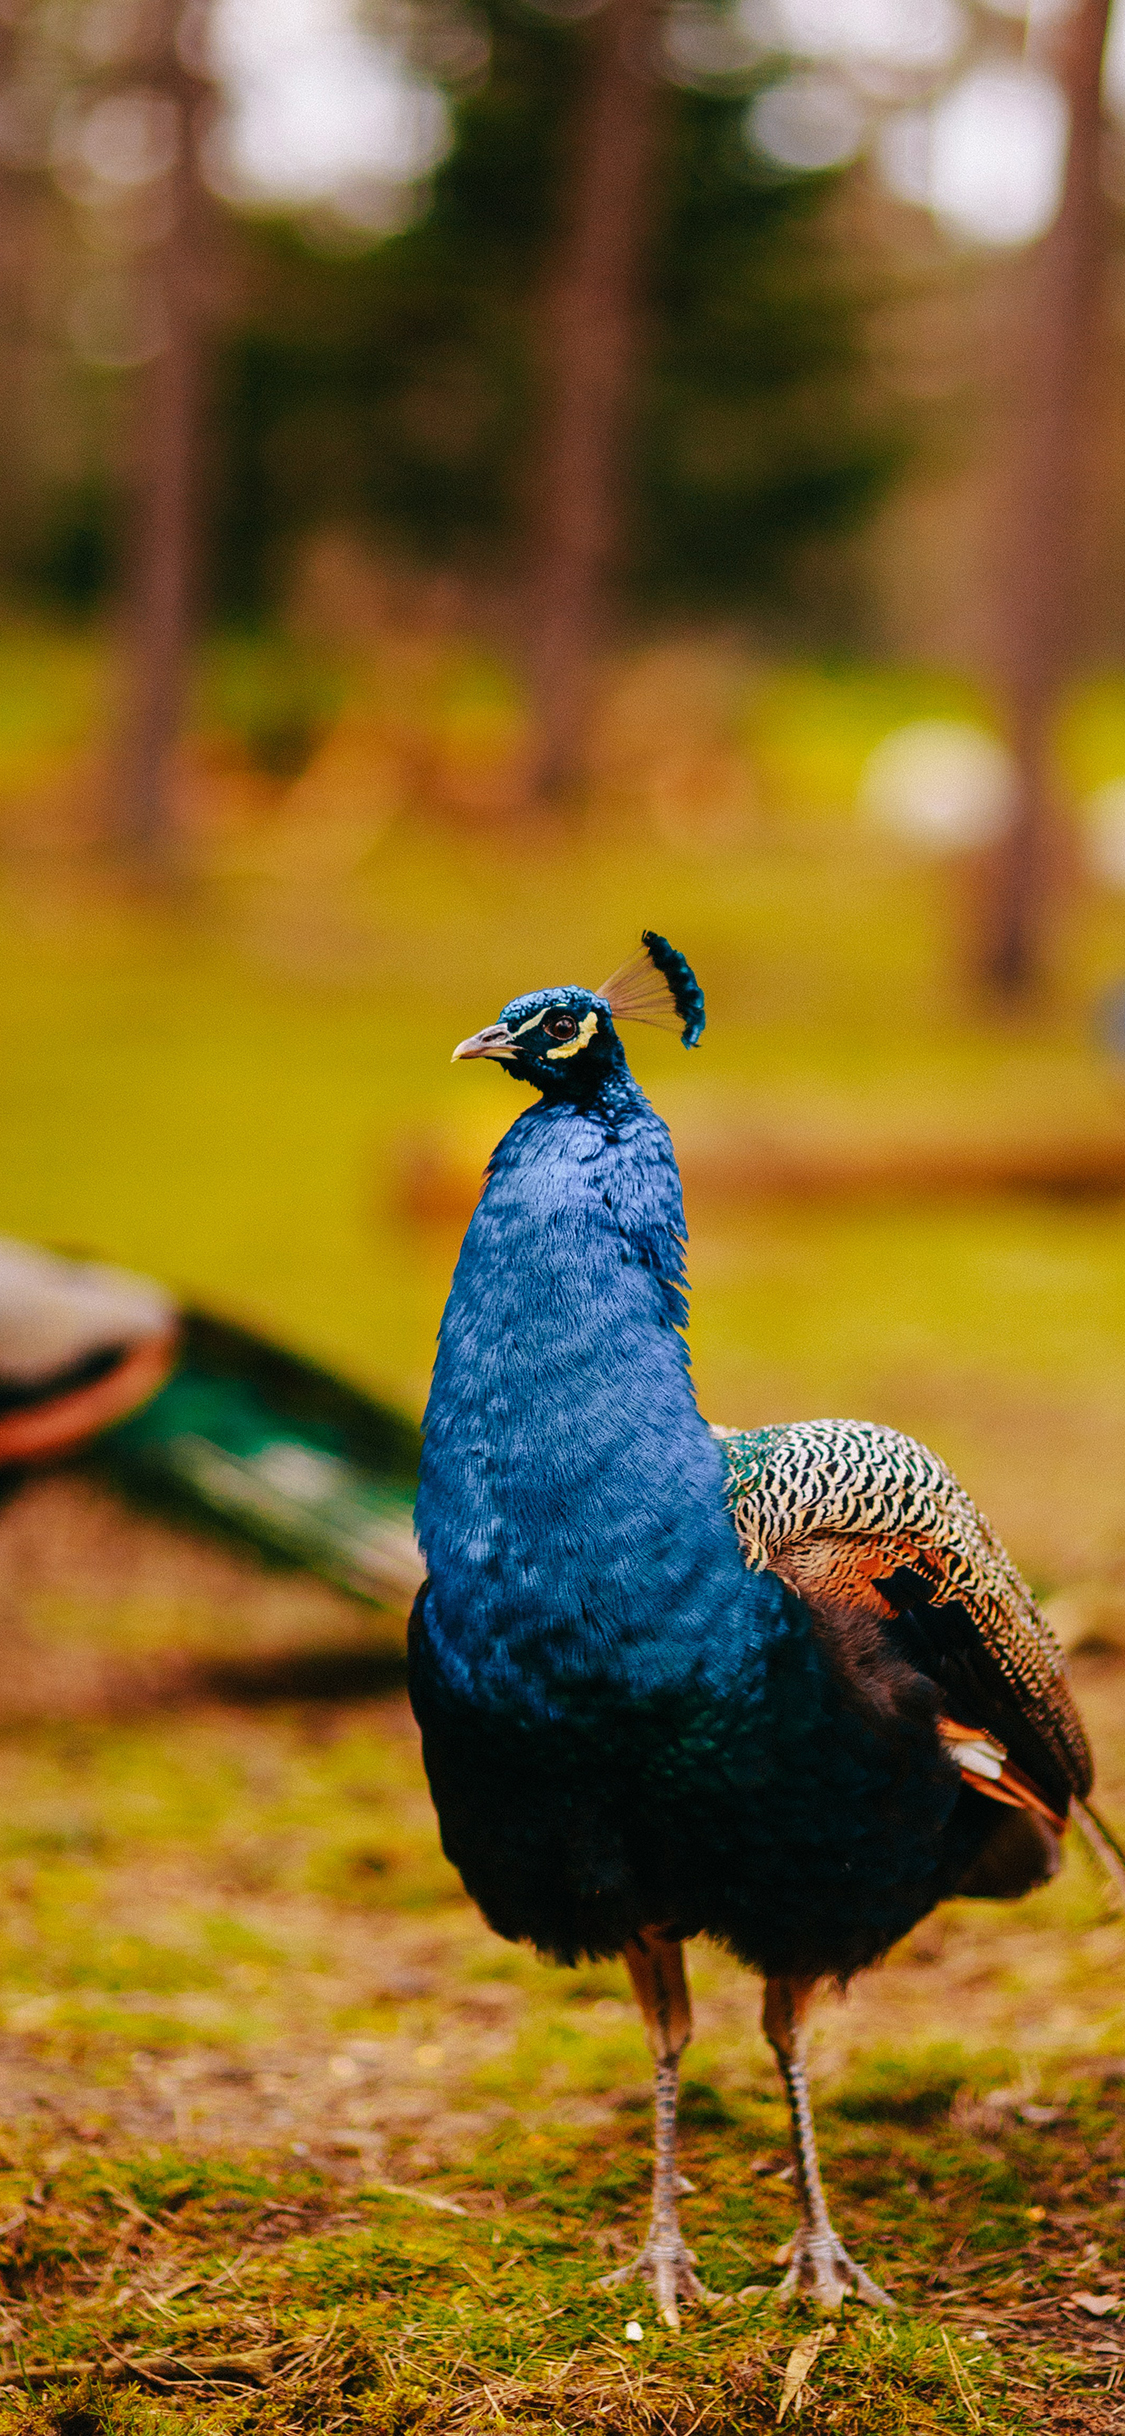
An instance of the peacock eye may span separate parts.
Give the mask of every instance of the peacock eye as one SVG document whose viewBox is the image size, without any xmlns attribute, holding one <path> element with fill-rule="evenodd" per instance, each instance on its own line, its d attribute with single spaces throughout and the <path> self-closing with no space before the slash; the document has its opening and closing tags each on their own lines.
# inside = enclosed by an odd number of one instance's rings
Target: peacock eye
<svg viewBox="0 0 1125 2436">
<path fill-rule="evenodd" d="M 561 1042 L 571 1041 L 576 1035 L 578 1027 L 574 1018 L 565 1012 L 545 1018 L 543 1028 L 552 1039 Z"/>
</svg>

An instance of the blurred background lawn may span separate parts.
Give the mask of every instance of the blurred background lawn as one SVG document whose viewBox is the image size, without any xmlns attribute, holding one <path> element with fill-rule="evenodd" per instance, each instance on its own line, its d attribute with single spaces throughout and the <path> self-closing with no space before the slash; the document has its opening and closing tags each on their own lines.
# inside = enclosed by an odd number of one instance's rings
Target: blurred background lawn
<svg viewBox="0 0 1125 2436">
<path fill-rule="evenodd" d="M 708 989 L 709 1031 L 691 1062 L 660 1037 L 637 1033 L 630 1054 L 672 1126 L 684 1167 L 692 1238 L 693 1348 L 703 1409 L 732 1423 L 854 1411 L 927 1436 L 962 1470 L 1036 1578 L 1049 1587 L 1116 1564 L 1125 1525 L 1125 1242 L 1118 1198 L 1096 1167 L 1125 1129 L 1125 1082 L 1098 1032 L 1097 1005 L 1125 958 L 1125 919 L 1110 891 L 1073 883 L 1065 949 L 1049 991 L 1018 1013 L 983 1006 L 963 959 L 966 870 L 881 836 L 855 805 L 864 764 L 882 732 L 959 700 L 951 681 L 905 671 L 754 662 L 727 649 L 717 671 L 698 643 L 640 647 L 608 672 L 591 799 L 578 817 L 513 811 L 508 792 L 527 729 L 519 688 L 491 656 L 448 640 L 387 638 L 335 658 L 271 636 L 212 645 L 203 661 L 177 779 L 197 843 L 191 868 L 167 894 L 126 885 L 82 830 L 85 773 L 110 679 L 105 638 L 22 627 L 0 644 L 4 1056 L 0 1226 L 160 1273 L 186 1295 L 258 1325 L 420 1414 L 448 1274 L 489 1147 L 517 1110 L 503 1077 L 449 1069 L 451 1044 L 522 988 L 553 978 L 598 981 L 647 922 L 684 942 Z M 1102 679 L 1069 703 L 1061 747 L 1089 790 L 1125 758 L 1125 685 Z M 326 707 L 299 777 L 263 771 L 260 738 L 282 732 L 311 698 Z"/>
</svg>

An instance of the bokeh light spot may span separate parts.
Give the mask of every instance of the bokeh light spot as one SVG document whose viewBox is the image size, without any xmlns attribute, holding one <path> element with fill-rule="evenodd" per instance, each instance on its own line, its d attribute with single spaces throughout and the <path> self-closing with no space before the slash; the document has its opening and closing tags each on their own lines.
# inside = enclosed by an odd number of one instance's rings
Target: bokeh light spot
<svg viewBox="0 0 1125 2436">
<path fill-rule="evenodd" d="M 786 77 L 757 94 L 746 114 L 747 134 L 754 148 L 778 165 L 799 171 L 811 172 L 842 166 L 856 157 L 861 148 L 866 130 L 865 115 L 855 94 L 843 77 L 828 70 L 808 69 Z"/>
<path fill-rule="evenodd" d="M 905 201 L 928 205 L 955 235 L 974 242 L 999 246 L 1028 244 L 1044 234 L 1056 216 L 1063 192 L 1069 131 L 1069 111 L 1064 93 L 1053 77 L 1020 61 L 978 67 L 967 74 L 928 111 L 897 112 L 883 125 L 879 161 L 888 186 Z"/>
<path fill-rule="evenodd" d="M 1010 823 L 1016 795 L 1016 763 L 1006 745 L 971 721 L 921 720 L 902 725 L 883 738 L 868 757 L 860 783 L 859 804 L 870 825 L 906 844 L 934 853 L 972 851 L 996 842 Z"/>
</svg>

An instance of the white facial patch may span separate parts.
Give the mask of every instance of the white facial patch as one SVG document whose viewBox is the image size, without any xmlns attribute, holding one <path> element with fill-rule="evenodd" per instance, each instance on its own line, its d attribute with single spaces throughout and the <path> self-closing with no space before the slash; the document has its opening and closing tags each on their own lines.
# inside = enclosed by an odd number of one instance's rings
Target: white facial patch
<svg viewBox="0 0 1125 2436">
<path fill-rule="evenodd" d="M 580 1025 L 573 1041 L 546 1052 L 548 1060 L 571 1058 L 588 1044 L 597 1027 L 598 1017 L 596 1009 L 591 1009 Z"/>
</svg>

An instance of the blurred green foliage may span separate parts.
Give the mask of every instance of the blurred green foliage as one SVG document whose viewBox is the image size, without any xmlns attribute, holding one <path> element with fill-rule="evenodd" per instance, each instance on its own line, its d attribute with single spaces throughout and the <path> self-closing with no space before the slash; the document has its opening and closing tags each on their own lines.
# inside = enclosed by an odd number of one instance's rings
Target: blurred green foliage
<svg viewBox="0 0 1125 2436">
<path fill-rule="evenodd" d="M 455 144 L 418 223 L 363 252 L 318 254 L 290 227 L 265 228 L 246 241 L 255 266 L 247 307 L 224 341 L 216 391 L 214 596 L 224 613 L 259 614 L 270 600 L 295 539 L 323 523 L 347 521 L 433 564 L 491 568 L 508 564 L 525 522 L 539 404 L 535 344 L 569 179 L 568 126 L 590 31 L 507 0 L 487 0 L 493 59 L 486 81 L 454 101 Z M 783 594 L 794 552 L 811 536 L 840 531 L 867 511 L 904 459 L 905 429 L 865 384 L 865 315 L 873 280 L 831 234 L 824 207 L 834 179 L 771 177 L 754 161 L 741 131 L 747 96 L 666 88 L 663 155 L 629 465 L 625 588 L 634 601 L 667 607 L 738 606 Z"/>
<path fill-rule="evenodd" d="M 300 643 L 272 628 L 253 632 L 237 628 L 209 637 L 199 655 L 192 708 L 195 724 L 205 733 L 237 739 L 255 766 L 280 779 L 295 776 L 339 713 L 348 689 L 348 670 L 341 655 Z"/>
<path fill-rule="evenodd" d="M 25 601 L 70 618 L 82 618 L 98 608 L 118 579 L 121 560 L 120 516 L 110 475 L 92 472 L 69 483 L 48 485 L 42 497 L 25 501 L 22 536 L 15 535 L 13 555 L 14 588 Z"/>
</svg>

